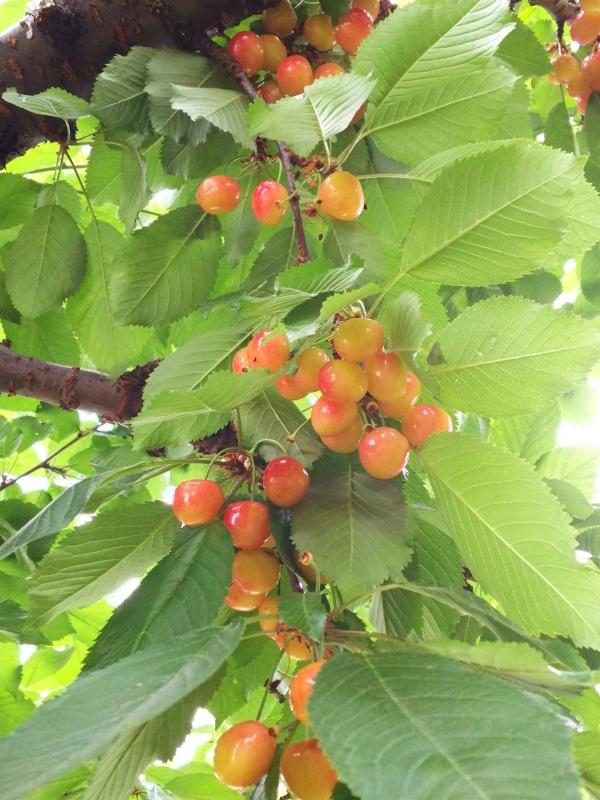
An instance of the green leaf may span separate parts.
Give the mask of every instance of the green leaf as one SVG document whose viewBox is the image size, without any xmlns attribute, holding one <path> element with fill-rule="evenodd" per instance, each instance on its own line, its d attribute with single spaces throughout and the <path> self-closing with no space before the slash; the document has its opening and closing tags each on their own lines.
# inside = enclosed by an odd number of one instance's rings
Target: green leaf
<svg viewBox="0 0 600 800">
<path fill-rule="evenodd" d="M 365 128 L 380 149 L 392 158 L 409 163 L 416 163 L 432 154 L 459 144 L 487 138 L 495 131 L 511 94 L 514 76 L 497 64 L 489 66 L 489 58 L 509 29 L 505 5 L 497 0 L 446 0 L 433 5 L 415 4 L 400 9 L 378 25 L 360 48 L 353 68 L 358 72 L 377 78 L 377 86 L 370 99 L 365 118 Z"/>
<path fill-rule="evenodd" d="M 564 102 L 560 102 L 551 110 L 547 118 L 544 128 L 544 141 L 547 146 L 559 149 L 571 153 L 575 152 L 575 147 L 574 130 L 571 124 L 569 113 Z"/>
<path fill-rule="evenodd" d="M 350 466 L 346 474 L 332 476 L 312 484 L 305 501 L 292 509 L 292 539 L 300 552 L 310 551 L 321 570 L 343 588 L 351 589 L 364 584 L 370 585 L 381 584 L 387 577 L 398 578 L 410 557 L 409 543 L 412 537 L 412 518 L 398 487 L 393 481 L 381 481 L 356 471 Z"/>
<path fill-rule="evenodd" d="M 305 88 L 302 96 L 285 98 L 272 105 L 267 105 L 260 97 L 254 101 L 247 112 L 248 129 L 250 134 L 265 136 L 272 139 L 285 141 L 294 151 L 301 155 L 308 156 L 320 141 L 325 142 L 333 136 L 347 129 L 354 115 L 368 97 L 376 84 L 372 79 L 358 74 L 345 74 L 318 80 Z"/>
<path fill-rule="evenodd" d="M 534 464 L 546 453 L 552 450 L 556 444 L 556 436 L 561 421 L 560 404 L 554 404 L 540 414 L 515 417 L 505 417 L 501 419 L 492 421 L 489 440 L 493 444 L 503 447 L 507 450 Z"/>
<path fill-rule="evenodd" d="M 88 158 L 85 176 L 86 189 L 91 202 L 94 206 L 108 203 L 119 204 L 122 192 L 122 177 L 121 173 L 122 157 L 122 149 L 105 145 L 101 135 L 97 135 L 91 145 L 91 151 Z"/>
<path fill-rule="evenodd" d="M 147 48 L 134 46 L 126 56 L 116 55 L 104 69 L 97 78 L 91 100 L 92 111 L 107 126 L 130 131 L 151 132 L 148 116 L 148 99 L 144 90 L 147 76 L 146 71 L 148 64 L 157 51 Z"/>
<path fill-rule="evenodd" d="M 234 650 L 240 639 L 242 626 L 231 625 L 226 628 L 209 629 L 186 635 L 127 657 L 107 668 L 81 676 L 66 692 L 51 703 L 45 704 L 11 736 L 0 741 L 0 757 L 4 763 L 12 763 L 12 769 L 0 776 L 0 789 L 4 800 L 20 800 L 36 789 L 63 775 L 83 762 L 101 755 L 128 725 L 139 725 L 159 715 L 208 679 Z M 90 719 L 94 719 L 94 725 L 87 724 Z"/>
<path fill-rule="evenodd" d="M 501 43 L 496 55 L 518 74 L 526 78 L 544 76 L 548 75 L 549 65 L 548 54 L 531 29 L 519 19 L 515 19 L 516 24 L 514 28 Z"/>
<path fill-rule="evenodd" d="M 252 147 L 252 141 L 247 129 L 245 115 L 249 102 L 247 95 L 238 91 L 219 88 L 192 87 L 173 84 L 172 108 L 186 113 L 192 120 L 205 119 L 220 129 L 231 134 L 235 140 L 243 146 Z"/>
<path fill-rule="evenodd" d="M 14 351 L 44 360 L 60 364 L 77 364 L 80 360 L 80 349 L 62 308 L 58 306 L 32 320 L 22 320 L 20 325 L 8 322 L 3 323 L 6 334 L 12 342 Z"/>
<path fill-rule="evenodd" d="M 16 695 L 12 694 L 5 689 L 0 688 L 0 737 L 6 736 L 10 733 L 29 717 L 35 710 L 35 706 L 31 700 L 26 699 L 22 693 L 17 691 Z"/>
<path fill-rule="evenodd" d="M 475 437 L 454 434 L 436 434 L 418 452 L 427 470 L 439 506 L 464 560 L 483 589 L 498 600 L 509 617 L 530 633 L 570 636 L 577 645 L 600 649 L 600 574 L 577 562 L 575 555 L 575 535 L 559 503 L 530 464 Z"/>
<path fill-rule="evenodd" d="M 151 191 L 147 183 L 147 163 L 138 151 L 131 148 L 123 148 L 121 159 L 122 191 L 119 204 L 119 218 L 123 223 L 128 234 L 135 226 L 139 213 L 151 197 Z"/>
<path fill-rule="evenodd" d="M 227 259 L 231 265 L 237 265 L 252 248 L 261 230 L 261 226 L 251 209 L 251 200 L 256 184 L 256 176 L 251 172 L 245 175 L 243 173 L 244 166 L 231 176 L 237 179 L 241 190 L 241 197 L 238 205 L 232 212 L 218 216 L 224 238 Z"/>
<path fill-rule="evenodd" d="M 107 511 L 97 516 L 90 522 L 74 530 L 43 559 L 32 580 L 29 620 L 32 625 L 44 624 L 66 609 L 88 606 L 119 588 L 128 578 L 140 576 L 167 553 L 171 543 L 180 527 L 169 506 L 156 502 L 132 507 Z"/>
<path fill-rule="evenodd" d="M 388 652 L 360 655 L 340 655 L 322 667 L 307 706 L 318 740 L 343 780 L 362 800 L 387 800 L 391 797 L 404 797 L 419 800 L 443 796 L 447 800 L 462 800 L 466 797 L 496 800 L 514 796 L 516 785 L 520 796 L 536 800 L 580 800 L 579 783 L 570 753 L 570 734 L 563 722 L 552 710 L 508 683 L 477 673 L 446 659 L 394 649 Z"/>
<path fill-rule="evenodd" d="M 583 183 L 580 162 L 572 155 L 557 152 L 536 143 L 508 142 L 457 160 L 440 173 L 425 196 L 404 246 L 400 276 L 409 272 L 426 280 L 464 286 L 483 286 L 510 281 L 543 265 L 550 251 L 558 245 L 567 231 L 574 195 Z"/>
<path fill-rule="evenodd" d="M 92 113 L 90 104 L 85 100 L 57 87 L 53 87 L 35 95 L 22 94 L 13 89 L 3 91 L 2 98 L 6 102 L 23 109 L 33 114 L 55 117 L 65 120 L 82 118 L 88 116 Z"/>
<path fill-rule="evenodd" d="M 548 453 L 542 458 L 538 466 L 539 473 L 546 478 L 564 481 L 571 484 L 581 491 L 584 496 L 590 500 L 594 498 L 598 473 L 598 467 L 600 463 L 600 447 L 559 447 Z"/>
<path fill-rule="evenodd" d="M 592 789 L 596 792 L 600 792 L 600 732 L 590 731 L 583 731 L 575 734 L 573 745 L 574 756 L 577 763 L 581 770 L 586 786 Z"/>
<path fill-rule="evenodd" d="M 149 226 L 134 232 L 114 259 L 111 295 L 116 319 L 123 324 L 155 325 L 179 318 L 208 299 L 216 276 L 219 255 L 220 243 L 214 221 L 206 218 L 197 207 L 189 206 L 166 213 Z"/>
<path fill-rule="evenodd" d="M 325 237 L 322 254 L 337 266 L 341 266 L 354 256 L 358 256 L 363 259 L 365 264 L 364 279 L 376 281 L 380 280 L 384 271 L 385 261 L 380 241 L 362 219 L 351 221 L 342 221 L 330 220 L 329 229 Z"/>
<path fill-rule="evenodd" d="M 585 112 L 585 136 L 589 151 L 591 161 L 598 167 L 600 167 L 600 100 L 593 92 L 586 105 Z"/>
<path fill-rule="evenodd" d="M 600 244 L 597 244 L 584 255 L 581 265 L 581 269 L 580 280 L 582 293 L 587 300 L 596 307 L 600 307 Z"/>
<path fill-rule="evenodd" d="M 183 529 L 172 550 L 150 573 L 143 581 L 140 587 L 117 608 L 92 649 L 86 662 L 88 668 L 103 668 L 138 650 L 165 642 L 171 638 L 196 631 L 213 623 L 229 588 L 233 558 L 232 543 L 222 522 L 217 521 L 199 529 Z"/>
<path fill-rule="evenodd" d="M 385 305 L 381 317 L 381 321 L 388 336 L 388 343 L 387 350 L 398 354 L 410 366 L 416 354 L 419 350 L 424 340 L 430 333 L 431 327 L 423 318 L 421 311 L 421 306 L 418 296 L 411 292 L 404 292 L 394 301 Z"/>
<path fill-rule="evenodd" d="M 15 306 L 24 316 L 33 319 L 50 310 L 75 291 L 83 277 L 85 269 L 85 243 L 77 225 L 71 216 L 58 205 L 48 205 L 35 210 L 23 226 L 17 238 L 10 249 L 6 266 L 6 285 Z"/>
<path fill-rule="evenodd" d="M 32 213 L 36 197 L 40 186 L 34 182 L 19 175 L 3 172 L 0 176 L 0 230 L 7 230 L 25 222 Z"/>
<path fill-rule="evenodd" d="M 292 593 L 281 595 L 278 605 L 278 612 L 281 619 L 286 625 L 297 629 L 307 636 L 317 641 L 321 639 L 324 631 L 327 614 L 327 610 L 320 595 L 316 593 Z"/>
<path fill-rule="evenodd" d="M 202 773 L 190 773 L 176 776 L 165 784 L 165 791 L 169 792 L 180 800 L 239 800 L 239 793 L 225 786 L 213 775 L 201 772 Z"/>
<path fill-rule="evenodd" d="M 430 368 L 430 375 L 434 378 L 444 404 L 463 411 L 493 417 L 510 416 L 537 412 L 549 405 L 561 394 L 575 387 L 600 357 L 600 334 L 588 323 L 573 315 L 517 297 L 493 297 L 467 309 L 440 333 L 438 342 L 444 362 Z"/>
</svg>

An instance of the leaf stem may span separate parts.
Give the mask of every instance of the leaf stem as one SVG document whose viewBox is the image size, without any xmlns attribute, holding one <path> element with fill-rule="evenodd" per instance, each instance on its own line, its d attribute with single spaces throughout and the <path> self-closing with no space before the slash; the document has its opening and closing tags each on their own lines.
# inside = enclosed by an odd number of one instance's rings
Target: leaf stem
<svg viewBox="0 0 600 800">
<path fill-rule="evenodd" d="M 428 184 L 434 183 L 432 179 L 412 175 L 409 173 L 372 173 L 374 174 L 356 175 L 355 177 L 360 180 L 377 179 L 391 179 L 406 180 L 414 182 L 420 182 Z"/>
<path fill-rule="evenodd" d="M 342 612 L 361 600 L 369 598 L 378 593 L 401 588 L 405 588 L 405 584 L 397 583 L 392 583 L 377 587 L 360 594 L 341 604 L 332 610 L 328 615 L 327 619 L 329 620 L 333 619 Z"/>
</svg>

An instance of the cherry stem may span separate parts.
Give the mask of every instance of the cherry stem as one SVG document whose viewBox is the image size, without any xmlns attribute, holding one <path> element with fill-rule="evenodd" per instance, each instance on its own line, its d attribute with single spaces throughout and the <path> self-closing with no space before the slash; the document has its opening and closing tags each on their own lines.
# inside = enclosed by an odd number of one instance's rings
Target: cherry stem
<svg viewBox="0 0 600 800">
<path fill-rule="evenodd" d="M 298 248 L 298 256 L 297 263 L 307 263 L 310 259 L 307 242 L 305 234 L 291 159 L 292 153 L 283 142 L 276 142 L 283 167 L 290 196 L 290 204 L 294 221 L 296 237 Z M 215 61 L 239 84 L 249 97 L 255 99 L 259 96 L 255 87 L 240 65 L 238 61 L 231 56 L 220 46 L 207 37 L 202 37 L 195 42 L 198 51 Z"/>
<path fill-rule="evenodd" d="M 284 446 L 279 442 L 275 440 L 267 438 L 264 438 L 257 441 L 249 452 L 249 455 L 252 456 L 256 451 L 259 445 L 265 443 L 270 444 L 280 449 L 283 454 L 287 456 L 287 452 Z"/>
<path fill-rule="evenodd" d="M 406 588 L 406 584 L 396 583 L 391 583 L 376 587 L 352 598 L 336 607 L 328 614 L 327 619 L 332 620 L 342 612 L 361 600 L 369 598 L 376 594 L 396 589 Z"/>
<path fill-rule="evenodd" d="M 271 691 L 270 688 L 284 654 L 283 650 L 279 652 L 279 653 L 273 669 L 265 685 L 265 690 L 257 712 L 256 721 L 260 721 L 261 716 L 267 701 L 269 695 Z"/>
</svg>

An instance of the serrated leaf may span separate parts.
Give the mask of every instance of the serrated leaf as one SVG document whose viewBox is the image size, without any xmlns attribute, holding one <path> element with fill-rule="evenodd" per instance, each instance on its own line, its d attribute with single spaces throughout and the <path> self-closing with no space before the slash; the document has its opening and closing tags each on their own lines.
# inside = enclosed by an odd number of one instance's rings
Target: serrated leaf
<svg viewBox="0 0 600 800">
<path fill-rule="evenodd" d="M 600 448 L 588 446 L 580 447 L 559 447 L 543 456 L 538 466 L 539 473 L 546 478 L 564 481 L 573 485 L 588 499 L 594 499 L 600 460 Z"/>
<path fill-rule="evenodd" d="M 497 56 L 511 67 L 518 74 L 526 78 L 545 76 L 548 72 L 548 54 L 543 46 L 537 38 L 531 28 L 518 18 L 514 28 L 501 43 L 497 52 Z"/>
<path fill-rule="evenodd" d="M 252 139 L 248 134 L 245 115 L 249 102 L 248 96 L 238 91 L 219 88 L 191 87 L 173 84 L 173 96 L 171 102 L 173 109 L 183 111 L 193 120 L 204 119 L 223 131 L 230 133 L 237 142 L 246 147 L 252 146 Z"/>
<path fill-rule="evenodd" d="M 516 417 L 505 417 L 501 419 L 492 421 L 489 440 L 492 444 L 498 445 L 532 463 L 536 463 L 544 454 L 552 450 L 556 444 L 556 436 L 561 420 L 560 404 L 554 404 L 539 415 L 531 415 Z"/>
<path fill-rule="evenodd" d="M 238 644 L 243 629 L 238 624 L 226 628 L 208 629 L 183 636 L 128 657 L 109 667 L 82 676 L 63 694 L 51 703 L 45 704 L 11 736 L 0 741 L 0 753 L 3 763 L 11 763 L 14 768 L 0 776 L 0 789 L 5 800 L 21 800 L 36 789 L 63 775 L 73 768 L 88 760 L 99 756 L 108 749 L 118 734 L 129 725 L 139 725 L 159 715 L 213 675 Z M 86 724 L 88 719 L 94 719 L 94 725 Z M 48 748 L 49 739 L 53 747 Z"/>
<path fill-rule="evenodd" d="M 430 368 L 430 375 L 434 378 L 443 402 L 450 407 L 485 416 L 500 417 L 538 412 L 566 391 L 575 387 L 600 357 L 600 336 L 589 323 L 573 315 L 517 297 L 494 297 L 470 307 L 439 334 L 439 346 L 444 362 Z"/>
<path fill-rule="evenodd" d="M 370 229 L 362 219 L 351 221 L 342 221 L 330 220 L 329 227 L 323 245 L 323 255 L 338 266 L 344 265 L 352 256 L 358 256 L 363 259 L 365 266 L 364 279 L 376 281 L 381 279 L 385 270 L 385 260 L 380 239 Z M 394 249 L 397 253 L 397 244 Z"/>
<path fill-rule="evenodd" d="M 151 191 L 147 184 L 147 162 L 137 150 L 127 147 L 122 150 L 121 161 L 122 190 L 119 205 L 119 218 L 124 224 L 126 233 L 131 232 L 135 225 L 139 213 L 151 197 Z"/>
<path fill-rule="evenodd" d="M 83 118 L 90 115 L 92 111 L 89 103 L 85 100 L 57 87 L 53 87 L 35 95 L 22 94 L 13 89 L 5 90 L 2 95 L 2 99 L 8 103 L 35 114 L 60 118 L 64 120 Z"/>
<path fill-rule="evenodd" d="M 595 731 L 583 731 L 576 734 L 574 738 L 573 745 L 574 756 L 581 771 L 587 787 L 597 792 L 600 792 L 600 733 Z"/>
<path fill-rule="evenodd" d="M 85 243 L 76 223 L 66 211 L 56 204 L 37 208 L 23 226 L 17 238 L 10 248 L 6 265 L 6 285 L 15 307 L 26 317 L 33 319 L 50 310 L 75 291 L 83 277 L 85 269 Z"/>
<path fill-rule="evenodd" d="M 399 577 L 410 556 L 409 544 L 412 537 L 412 516 L 404 504 L 403 497 L 397 485 L 391 481 L 381 481 L 357 472 L 350 465 L 345 475 L 332 476 L 312 484 L 305 501 L 292 509 L 292 539 L 300 552 L 309 551 L 322 571 L 343 588 L 349 589 L 362 585 L 381 584 L 388 576 Z"/>
<path fill-rule="evenodd" d="M 45 624 L 65 609 L 85 607 L 101 599 L 121 586 L 128 578 L 140 576 L 167 553 L 172 541 L 180 527 L 169 506 L 157 502 L 126 508 L 107 511 L 97 516 L 90 522 L 74 530 L 43 559 L 32 580 L 29 619 L 32 625 Z"/>
<path fill-rule="evenodd" d="M 579 783 L 570 752 L 570 734 L 555 712 L 511 685 L 442 658 L 395 649 L 387 652 L 361 655 L 342 654 L 322 667 L 307 705 L 320 744 L 343 780 L 362 800 L 389 800 L 390 796 L 422 800 L 443 795 L 448 800 L 471 798 L 500 800 L 513 795 L 516 784 L 520 795 L 532 800 L 579 800 Z"/>
<path fill-rule="evenodd" d="M 359 300 L 367 298 L 376 294 L 379 290 L 379 285 L 374 283 L 369 283 L 355 289 L 341 293 L 337 293 L 329 297 L 322 303 L 319 315 L 319 322 L 324 322 L 331 318 L 334 314 Z"/>
<path fill-rule="evenodd" d="M 151 132 L 148 116 L 148 99 L 144 90 L 147 76 L 146 69 L 156 52 L 150 48 L 133 47 L 126 56 L 116 55 L 98 76 L 91 100 L 92 111 L 106 126 L 132 131 Z"/>
<path fill-rule="evenodd" d="M 273 139 L 285 141 L 294 151 L 301 155 L 308 156 L 320 141 L 326 141 L 336 134 L 347 129 L 355 113 L 367 99 L 376 84 L 372 79 L 358 74 L 345 74 L 317 80 L 312 85 L 305 87 L 303 94 L 297 97 L 284 98 L 273 105 L 267 105 L 261 98 L 257 98 L 251 105 L 247 113 L 248 131 L 253 135 L 261 135 Z"/>
<path fill-rule="evenodd" d="M 33 702 L 29 700 L 19 691 L 14 695 L 9 692 L 5 689 L 0 687 L 0 737 L 6 736 L 10 733 L 29 717 L 35 710 L 35 706 Z"/>
<path fill-rule="evenodd" d="M 427 470 L 438 504 L 464 560 L 483 589 L 498 600 L 509 617 L 531 634 L 569 635 L 576 644 L 600 649 L 600 575 L 576 561 L 574 531 L 559 503 L 530 464 L 475 437 L 453 434 L 436 434 L 419 449 L 419 455 Z"/>
<path fill-rule="evenodd" d="M 261 230 L 261 226 L 251 209 L 251 200 L 256 184 L 256 177 L 254 173 L 240 174 L 241 170 L 231 176 L 237 178 L 241 191 L 240 200 L 236 208 L 231 213 L 220 215 L 219 219 L 225 242 L 225 249 L 228 262 L 234 266 L 251 250 Z"/>
<path fill-rule="evenodd" d="M 220 243 L 214 221 L 206 219 L 197 207 L 188 206 L 170 212 L 162 216 L 149 226 L 134 232 L 114 259 L 113 266 L 114 270 L 111 291 L 112 303 L 117 320 L 124 324 L 154 325 L 181 317 L 209 298 L 217 271 Z"/>
<path fill-rule="evenodd" d="M 4 172 L 0 176 L 0 230 L 7 230 L 25 222 L 32 213 L 39 186 L 35 181 L 24 178 L 23 176 Z"/>
<path fill-rule="evenodd" d="M 291 593 L 280 596 L 278 606 L 278 612 L 281 619 L 286 625 L 295 628 L 314 640 L 319 641 L 323 635 L 327 614 L 327 609 L 323 604 L 321 596 L 316 593 Z"/>
<path fill-rule="evenodd" d="M 80 350 L 71 327 L 62 308 L 58 306 L 32 320 L 22 319 L 20 325 L 9 322 L 2 322 L 5 332 L 12 342 L 14 351 L 59 364 L 77 364 L 80 359 Z"/>
<path fill-rule="evenodd" d="M 424 340 L 431 331 L 431 326 L 423 319 L 419 298 L 413 292 L 405 292 L 394 301 L 385 305 L 381 316 L 381 320 L 389 339 L 387 350 L 396 353 L 410 366 L 416 354 L 419 350 Z"/>
</svg>

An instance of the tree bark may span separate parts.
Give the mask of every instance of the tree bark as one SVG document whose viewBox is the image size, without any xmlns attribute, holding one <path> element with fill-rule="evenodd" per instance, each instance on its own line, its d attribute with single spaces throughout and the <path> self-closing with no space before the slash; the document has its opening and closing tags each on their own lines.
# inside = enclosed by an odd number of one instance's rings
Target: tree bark
<svg viewBox="0 0 600 800">
<path fill-rule="evenodd" d="M 192 42 L 198 37 L 232 24 L 273 4 L 277 0 L 39 0 L 20 22 L 0 36 L 0 95 L 8 88 L 15 88 L 22 94 L 36 94 L 52 87 L 60 87 L 84 99 L 89 99 L 96 77 L 115 54 L 126 54 L 133 45 L 192 49 Z M 0 168 L 43 140 L 59 140 L 64 137 L 64 124 L 51 118 L 31 114 L 8 104 L 0 99 Z"/>
</svg>

